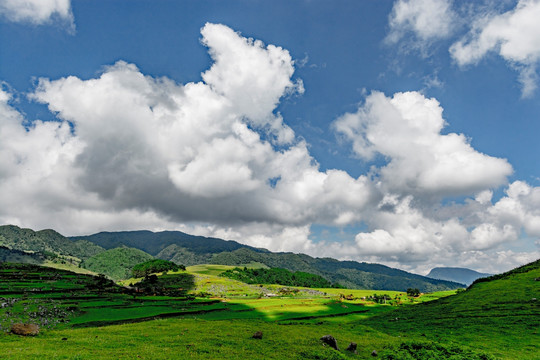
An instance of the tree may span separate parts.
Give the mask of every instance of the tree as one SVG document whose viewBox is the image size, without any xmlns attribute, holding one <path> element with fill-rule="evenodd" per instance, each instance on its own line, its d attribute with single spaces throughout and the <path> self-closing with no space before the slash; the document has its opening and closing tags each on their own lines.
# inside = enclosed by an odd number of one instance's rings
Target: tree
<svg viewBox="0 0 540 360">
<path fill-rule="evenodd" d="M 136 265 L 132 269 L 132 276 L 136 278 L 139 277 L 144 277 L 150 274 L 171 271 L 178 271 L 180 270 L 185 271 L 185 265 L 178 265 L 170 261 L 159 259 L 153 259 Z"/>
<path fill-rule="evenodd" d="M 415 288 L 408 288 L 407 290 L 407 294 L 408 296 L 417 297 L 421 294 L 420 293 L 419 289 Z"/>
</svg>

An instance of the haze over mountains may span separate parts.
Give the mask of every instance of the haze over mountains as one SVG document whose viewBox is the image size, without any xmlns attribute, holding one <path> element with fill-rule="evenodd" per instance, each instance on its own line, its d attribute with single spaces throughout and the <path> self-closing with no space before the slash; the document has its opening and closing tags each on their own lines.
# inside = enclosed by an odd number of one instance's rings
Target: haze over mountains
<svg viewBox="0 0 540 360">
<path fill-rule="evenodd" d="M 278 267 L 290 270 L 307 272 L 322 276 L 328 280 L 350 288 L 388 290 L 405 290 L 409 288 L 417 288 L 423 292 L 453 289 L 465 286 L 461 283 L 434 279 L 382 265 L 352 261 L 340 261 L 330 258 L 314 258 L 305 254 L 277 253 L 244 245 L 237 242 L 191 235 L 175 231 L 155 232 L 145 231 L 105 232 L 87 236 L 65 237 L 53 230 L 34 231 L 11 225 L 0 226 L 0 245 L 14 250 L 38 252 L 46 257 L 62 256 L 62 261 L 68 261 L 78 266 L 98 272 L 106 273 L 97 269 L 114 268 L 116 274 L 122 274 L 116 267 L 123 265 L 125 270 L 134 262 L 147 257 L 142 252 L 154 257 L 172 261 L 179 264 L 188 265 L 203 264 L 242 265 L 256 262 L 269 267 Z M 109 276 L 118 278 L 122 275 L 114 276 L 111 269 Z M 91 264 L 107 264 L 95 267 Z"/>
<path fill-rule="evenodd" d="M 476 279 L 486 277 L 493 275 L 488 273 L 482 273 L 469 269 L 465 268 L 453 267 L 438 267 L 431 270 L 427 277 L 443 280 L 453 281 L 461 283 L 468 285 L 472 284 Z"/>
</svg>

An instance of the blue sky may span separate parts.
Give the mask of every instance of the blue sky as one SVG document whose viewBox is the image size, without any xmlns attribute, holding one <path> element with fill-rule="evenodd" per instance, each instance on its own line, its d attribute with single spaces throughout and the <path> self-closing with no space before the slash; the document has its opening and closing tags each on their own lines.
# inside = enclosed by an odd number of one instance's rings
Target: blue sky
<svg viewBox="0 0 540 360">
<path fill-rule="evenodd" d="M 382 263 L 422 273 L 434 266 L 465 266 L 484 271 L 498 272 L 540 257 L 540 173 L 536 159 L 540 153 L 540 95 L 537 72 L 540 59 L 540 28 L 537 24 L 540 1 L 477 2 L 472 4 L 442 0 L 350 1 L 56 1 L 0 1 L 0 79 L 3 83 L 0 112 L 0 190 L 6 195 L 0 202 L 0 222 L 35 228 L 53 228 L 67 235 L 126 229 L 175 230 L 230 239 L 275 250 Z"/>
</svg>

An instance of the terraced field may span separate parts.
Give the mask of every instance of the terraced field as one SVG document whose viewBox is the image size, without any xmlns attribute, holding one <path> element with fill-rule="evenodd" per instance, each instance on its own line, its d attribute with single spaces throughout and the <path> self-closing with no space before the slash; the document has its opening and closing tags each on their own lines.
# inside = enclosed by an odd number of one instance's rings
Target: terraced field
<svg viewBox="0 0 540 360">
<path fill-rule="evenodd" d="M 2 356 L 8 359 L 98 359 L 107 358 L 130 359 L 135 358 L 158 359 L 178 358 L 255 359 L 369 359 L 374 350 L 381 359 L 535 359 L 540 352 L 538 337 L 539 306 L 534 297 L 538 292 L 539 263 L 525 270 L 491 282 L 477 283 L 470 289 L 453 297 L 449 292 L 426 294 L 414 299 L 400 292 L 335 289 L 316 289 L 285 287 L 280 285 L 250 285 L 218 276 L 227 266 L 199 266 L 186 272 L 162 274 L 158 279 L 168 286 L 184 292 L 183 296 L 148 296 L 112 283 L 104 278 L 30 265 L 0 264 L 0 347 L 4 349 Z M 41 325 L 41 333 L 35 337 L 20 337 L 7 332 L 13 322 L 31 322 Z M 321 344 L 320 336 L 331 334 L 338 340 L 340 351 Z M 351 341 L 358 344 L 357 354 L 344 350 Z M 256 331 L 263 332 L 263 339 L 251 338 Z"/>
</svg>

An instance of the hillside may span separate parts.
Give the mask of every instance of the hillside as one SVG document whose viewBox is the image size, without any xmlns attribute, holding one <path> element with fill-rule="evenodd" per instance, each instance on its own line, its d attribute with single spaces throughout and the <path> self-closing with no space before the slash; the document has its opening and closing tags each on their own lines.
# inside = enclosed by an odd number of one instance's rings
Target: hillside
<svg viewBox="0 0 540 360">
<path fill-rule="evenodd" d="M 161 252 L 162 256 L 166 256 L 173 258 L 177 252 L 185 252 L 191 256 L 201 257 L 206 259 L 213 254 L 233 251 L 242 248 L 247 248 L 257 251 L 268 251 L 266 250 L 261 250 L 233 241 L 191 235 L 177 231 L 165 231 L 161 232 L 141 231 L 124 231 L 120 232 L 103 232 L 87 236 L 71 237 L 71 241 L 87 240 L 106 249 L 110 249 L 122 246 L 133 247 L 144 251 L 156 257 Z M 197 263 L 201 263 L 199 257 L 192 260 Z M 195 265 L 190 263 L 183 261 L 183 265 Z M 159 257 L 166 260 L 170 260 L 163 257 Z"/>
<path fill-rule="evenodd" d="M 454 289 L 466 286 L 459 283 L 433 279 L 377 264 L 360 263 L 353 261 L 340 261 L 329 258 L 314 258 L 304 254 L 282 253 L 273 253 L 267 250 L 250 247 L 237 242 L 191 235 L 174 231 L 168 231 L 155 233 L 148 231 L 126 231 L 124 232 L 104 232 L 88 236 L 72 237 L 74 241 L 90 241 L 107 249 L 120 246 L 137 248 L 159 258 L 188 266 L 200 264 L 241 265 L 257 262 L 271 268 L 282 268 L 292 271 L 302 271 L 322 276 L 333 283 L 337 283 L 350 288 L 360 289 L 405 290 L 410 287 L 426 292 Z"/>
<path fill-rule="evenodd" d="M 41 253 L 33 253 L 20 250 L 11 249 L 4 246 L 0 246 L 0 262 L 23 263 L 35 264 L 39 264 L 43 263 L 46 259 Z"/>
<path fill-rule="evenodd" d="M 494 274 L 482 273 L 469 269 L 465 268 L 451 267 L 436 267 L 438 268 L 433 268 L 427 276 L 431 278 L 443 280 L 453 281 L 461 283 L 468 285 L 472 284 L 476 279 L 493 275 Z"/>
<path fill-rule="evenodd" d="M 540 314 L 540 260 L 534 262 L 500 275 L 479 279 L 465 291 L 456 295 L 410 307 L 406 307 L 366 320 L 367 324 L 379 330 L 398 336 L 421 336 L 431 341 L 445 340 L 471 344 L 502 357 L 520 359 L 537 359 L 540 352 L 539 344 Z"/>
<path fill-rule="evenodd" d="M 115 279 L 124 278 L 135 263 L 125 260 L 113 259 L 110 253 L 103 254 L 106 249 L 110 250 L 121 247 L 127 247 L 140 250 L 152 257 L 132 255 L 142 262 L 154 257 L 175 262 L 187 266 L 201 264 L 242 265 L 253 263 L 259 263 L 267 267 L 278 268 L 315 274 L 323 277 L 332 283 L 338 283 L 346 287 L 357 289 L 404 290 L 408 288 L 417 288 L 423 292 L 441 291 L 465 287 L 462 283 L 434 279 L 381 265 L 351 261 L 340 261 L 329 258 L 314 258 L 305 254 L 283 253 L 275 253 L 241 244 L 237 242 L 191 235 L 175 231 L 154 232 L 144 231 L 104 232 L 92 235 L 67 238 L 52 230 L 36 231 L 9 225 L 0 227 L 0 245 L 16 250 L 40 252 L 51 255 L 62 255 L 68 261 L 97 273 L 103 273 Z M 113 269 L 114 265 L 120 268 Z"/>
<path fill-rule="evenodd" d="M 48 229 L 49 230 L 34 231 L 30 229 L 25 229 L 12 225 L 0 226 L 0 245 L 11 249 L 23 251 L 39 252 L 46 255 L 48 253 L 59 255 L 70 256 L 83 260 L 95 255 L 105 249 L 93 243 L 86 241 L 72 241 L 55 231 Z"/>
<path fill-rule="evenodd" d="M 463 284 L 441 280 L 433 279 L 378 264 L 362 263 L 351 261 L 340 261 L 330 258 L 314 258 L 305 254 L 260 252 L 255 252 L 248 249 L 239 249 L 235 251 L 219 253 L 213 257 L 211 263 L 226 265 L 239 265 L 255 262 L 264 264 L 272 268 L 284 268 L 291 271 L 299 271 L 311 273 L 322 276 L 333 283 L 338 283 L 348 288 L 359 289 L 399 290 L 404 292 L 408 287 L 417 288 L 423 292 L 429 292 L 447 290 L 465 287 Z"/>
<path fill-rule="evenodd" d="M 121 247 L 113 249 L 107 250 L 93 256 L 84 261 L 81 266 L 96 273 L 105 275 L 115 280 L 126 279 L 131 277 L 131 271 L 134 266 L 140 263 L 153 259 L 154 257 L 143 251 L 138 249 L 125 247 Z"/>
</svg>

